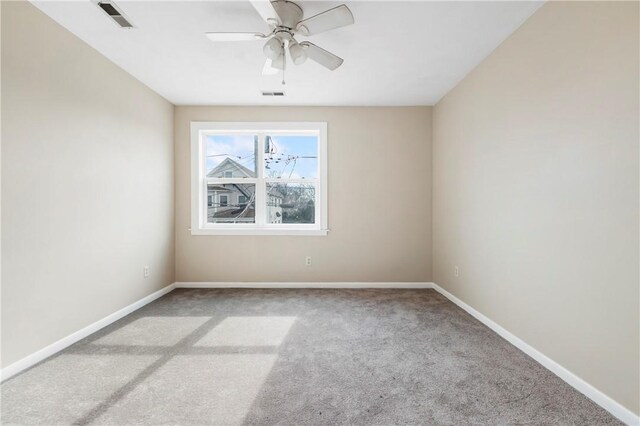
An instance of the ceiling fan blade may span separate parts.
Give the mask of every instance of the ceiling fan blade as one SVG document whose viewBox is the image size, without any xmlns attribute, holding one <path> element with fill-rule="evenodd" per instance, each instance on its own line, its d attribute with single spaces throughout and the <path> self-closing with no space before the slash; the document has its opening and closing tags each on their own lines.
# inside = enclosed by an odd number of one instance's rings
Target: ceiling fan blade
<svg viewBox="0 0 640 426">
<path fill-rule="evenodd" d="M 267 36 L 261 33 L 241 32 L 209 32 L 205 34 L 210 40 L 215 42 L 238 41 L 249 41 L 263 39 Z"/>
<path fill-rule="evenodd" d="M 277 13 L 275 9 L 269 0 L 250 0 L 253 6 L 263 19 L 266 22 L 271 26 L 277 25 L 281 20 Z"/>
<path fill-rule="evenodd" d="M 348 7 L 343 4 L 301 21 L 296 25 L 296 30 L 306 36 L 318 34 L 327 31 L 353 24 L 355 21 L 352 13 Z"/>
<path fill-rule="evenodd" d="M 263 75 L 273 75 L 278 74 L 279 70 L 275 68 L 273 68 L 271 59 L 267 58 L 263 67 L 262 74 Z"/>
<path fill-rule="evenodd" d="M 308 58 L 331 70 L 335 70 L 343 63 L 343 59 L 307 41 L 305 41 L 298 44 L 304 47 Z"/>
</svg>

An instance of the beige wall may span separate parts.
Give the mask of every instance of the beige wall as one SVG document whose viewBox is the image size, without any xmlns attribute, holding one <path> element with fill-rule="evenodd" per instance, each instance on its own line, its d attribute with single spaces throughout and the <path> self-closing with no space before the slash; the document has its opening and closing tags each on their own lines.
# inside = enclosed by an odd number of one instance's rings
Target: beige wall
<svg viewBox="0 0 640 426">
<path fill-rule="evenodd" d="M 176 234 L 176 281 L 431 281 L 431 107 L 404 108 L 224 107 L 175 107 Z M 327 237 L 279 236 L 190 236 L 190 121 L 326 121 L 328 125 L 328 218 L 330 231 Z M 304 257 L 312 256 L 313 266 L 304 266 Z"/>
<path fill-rule="evenodd" d="M 173 176 L 173 106 L 140 83 L 26 2 L 2 2 L 2 366 L 6 366 L 171 283 L 174 277 Z M 151 278 L 143 279 L 143 265 L 151 265 Z"/>
<path fill-rule="evenodd" d="M 639 176 L 638 155 L 639 127 L 638 2 L 552 2 L 545 5 L 434 108 L 433 188 L 434 281 L 565 367 L 638 414 L 639 410 Z M 461 269 L 459 277 L 454 276 L 455 264 Z"/>
</svg>

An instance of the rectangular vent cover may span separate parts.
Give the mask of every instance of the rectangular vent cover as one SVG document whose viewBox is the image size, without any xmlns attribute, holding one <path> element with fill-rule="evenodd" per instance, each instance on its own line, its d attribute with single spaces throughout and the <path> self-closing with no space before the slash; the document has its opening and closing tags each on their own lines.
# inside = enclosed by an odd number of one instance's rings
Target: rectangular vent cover
<svg viewBox="0 0 640 426">
<path fill-rule="evenodd" d="M 113 3 L 107 2 L 97 2 L 98 6 L 113 20 L 122 28 L 134 28 L 134 26 L 124 17 L 122 13 Z"/>
<path fill-rule="evenodd" d="M 262 91 L 262 95 L 265 96 L 285 96 L 285 93 L 282 91 Z"/>
</svg>

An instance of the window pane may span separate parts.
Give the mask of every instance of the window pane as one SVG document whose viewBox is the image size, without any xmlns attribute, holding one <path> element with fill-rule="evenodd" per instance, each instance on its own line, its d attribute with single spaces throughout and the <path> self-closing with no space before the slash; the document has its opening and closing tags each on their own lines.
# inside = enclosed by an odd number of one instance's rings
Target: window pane
<svg viewBox="0 0 640 426">
<path fill-rule="evenodd" d="M 233 184 L 208 184 L 207 193 L 207 223 L 255 223 L 255 184 L 250 184 L 235 183 Z"/>
<path fill-rule="evenodd" d="M 267 183 L 267 223 L 300 224 L 311 224 L 315 223 L 315 199 L 316 189 L 314 184 L 272 183 Z"/>
<path fill-rule="evenodd" d="M 205 138 L 206 156 L 206 176 L 213 178 L 252 178 L 256 177 L 256 168 L 257 136 L 251 135 L 210 135 Z"/>
<path fill-rule="evenodd" d="M 316 136 L 302 135 L 304 136 L 267 136 L 265 143 L 265 166 L 264 176 L 270 178 L 290 178 L 294 179 L 309 178 L 318 178 L 318 141 Z"/>
</svg>

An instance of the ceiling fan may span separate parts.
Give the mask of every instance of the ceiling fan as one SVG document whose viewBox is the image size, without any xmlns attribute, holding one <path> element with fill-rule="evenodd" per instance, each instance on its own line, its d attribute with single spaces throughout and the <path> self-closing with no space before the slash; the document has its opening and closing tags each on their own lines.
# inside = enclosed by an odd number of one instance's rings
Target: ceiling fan
<svg viewBox="0 0 640 426">
<path fill-rule="evenodd" d="M 255 32 L 209 32 L 205 35 L 214 42 L 223 41 L 238 41 L 267 40 L 263 50 L 267 59 L 263 68 L 263 75 L 275 74 L 285 69 L 287 60 L 287 51 L 293 63 L 299 65 L 310 59 L 331 70 L 335 70 L 343 63 L 343 59 L 307 41 L 299 42 L 293 37 L 298 34 L 305 36 L 309 36 L 353 24 L 354 18 L 349 8 L 344 4 L 305 19 L 303 19 L 303 10 L 298 4 L 287 0 L 250 0 L 256 10 L 269 26 L 271 32 L 267 34 Z"/>
</svg>

